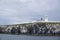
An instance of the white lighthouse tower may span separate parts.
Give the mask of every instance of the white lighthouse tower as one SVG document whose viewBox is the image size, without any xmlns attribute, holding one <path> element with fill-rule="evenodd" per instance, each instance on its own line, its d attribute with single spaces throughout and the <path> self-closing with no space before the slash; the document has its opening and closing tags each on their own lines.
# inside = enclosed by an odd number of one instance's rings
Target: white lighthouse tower
<svg viewBox="0 0 60 40">
<path fill-rule="evenodd" d="M 46 14 L 45 18 L 45 22 L 48 22 L 48 16 Z"/>
</svg>

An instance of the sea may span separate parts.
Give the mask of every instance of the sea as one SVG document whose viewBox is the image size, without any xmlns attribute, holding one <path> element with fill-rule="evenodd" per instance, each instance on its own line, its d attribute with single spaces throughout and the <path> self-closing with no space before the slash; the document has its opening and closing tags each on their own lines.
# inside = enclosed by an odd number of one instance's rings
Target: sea
<svg viewBox="0 0 60 40">
<path fill-rule="evenodd" d="M 0 40 L 60 40 L 60 37 L 58 36 L 37 36 L 25 35 L 18 35 L 6 34 L 0 34 Z"/>
</svg>

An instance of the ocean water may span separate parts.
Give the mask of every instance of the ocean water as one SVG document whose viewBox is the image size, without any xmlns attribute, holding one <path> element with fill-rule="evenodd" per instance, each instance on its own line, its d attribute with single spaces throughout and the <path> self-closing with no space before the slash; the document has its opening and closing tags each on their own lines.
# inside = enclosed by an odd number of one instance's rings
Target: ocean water
<svg viewBox="0 0 60 40">
<path fill-rule="evenodd" d="M 4 34 L 0 34 L 0 40 L 60 40 L 60 37 L 58 36 L 35 36 L 23 35 L 16 35 Z"/>
</svg>

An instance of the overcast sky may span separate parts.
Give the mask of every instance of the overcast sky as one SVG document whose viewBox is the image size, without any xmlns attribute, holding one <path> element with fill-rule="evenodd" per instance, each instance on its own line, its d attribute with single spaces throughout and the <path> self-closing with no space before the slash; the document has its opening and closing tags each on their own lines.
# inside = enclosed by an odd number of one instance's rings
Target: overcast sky
<svg viewBox="0 0 60 40">
<path fill-rule="evenodd" d="M 60 21 L 60 0 L 0 0 L 0 24 L 12 24 L 26 22 L 30 22 L 34 20 L 40 20 L 41 17 L 45 18 L 43 17 L 46 15 L 48 15 L 49 21 Z"/>
</svg>

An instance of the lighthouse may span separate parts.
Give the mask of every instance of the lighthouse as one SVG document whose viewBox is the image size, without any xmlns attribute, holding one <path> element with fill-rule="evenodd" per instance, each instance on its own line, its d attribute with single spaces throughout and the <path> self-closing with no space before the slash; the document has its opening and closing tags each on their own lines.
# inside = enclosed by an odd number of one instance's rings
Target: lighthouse
<svg viewBox="0 0 60 40">
<path fill-rule="evenodd" d="M 45 22 L 48 22 L 48 16 L 46 14 L 45 18 Z"/>
</svg>

